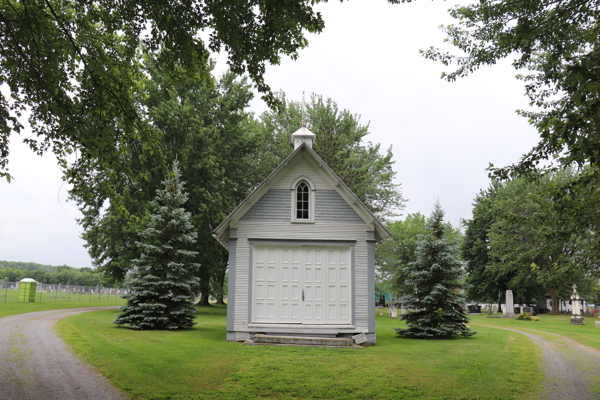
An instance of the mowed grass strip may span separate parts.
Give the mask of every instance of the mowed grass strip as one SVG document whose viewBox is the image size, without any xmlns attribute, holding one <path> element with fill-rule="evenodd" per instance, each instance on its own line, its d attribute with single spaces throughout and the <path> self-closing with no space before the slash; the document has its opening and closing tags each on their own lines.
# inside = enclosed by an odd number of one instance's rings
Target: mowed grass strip
<svg viewBox="0 0 600 400">
<path fill-rule="evenodd" d="M 514 329 L 531 330 L 543 331 L 564 336 L 583 344 L 600 350 L 600 328 L 595 328 L 595 318 L 585 318 L 585 325 L 570 325 L 571 315 L 555 315 L 539 314 L 540 321 L 532 321 L 518 320 L 510 318 L 487 318 L 487 315 L 478 315 L 470 316 L 472 323 L 477 327 L 474 329 L 479 329 L 479 326 L 496 326 Z"/>
<path fill-rule="evenodd" d="M 507 331 L 482 327 L 473 338 L 446 340 L 420 340 L 397 338 L 393 329 L 404 323 L 386 316 L 377 317 L 377 346 L 362 350 L 269 346 L 245 346 L 225 341 L 226 307 L 198 308 L 197 319 L 198 325 L 192 330 L 178 332 L 134 331 L 112 325 L 116 312 L 106 311 L 81 314 L 58 322 L 58 331 L 78 355 L 98 368 L 118 387 L 137 399 L 392 399 L 534 399 L 539 393 L 541 379 L 539 350 L 525 336 Z"/>
<path fill-rule="evenodd" d="M 81 301 L 61 302 L 47 301 L 28 303 L 0 303 L 0 318 L 20 314 L 41 311 L 63 309 L 110 306 L 121 306 L 126 302 L 118 296 L 116 302 L 113 295 L 109 299 L 104 299 L 101 301 Z"/>
</svg>

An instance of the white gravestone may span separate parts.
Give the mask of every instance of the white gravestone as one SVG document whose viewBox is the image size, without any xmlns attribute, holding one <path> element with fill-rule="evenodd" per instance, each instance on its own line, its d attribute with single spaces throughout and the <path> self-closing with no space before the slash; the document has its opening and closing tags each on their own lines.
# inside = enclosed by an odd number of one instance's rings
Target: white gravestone
<svg viewBox="0 0 600 400">
<path fill-rule="evenodd" d="M 571 296 L 572 304 L 572 311 L 571 324 L 578 325 L 584 325 L 584 320 L 581 314 L 580 298 L 576 290 L 577 287 L 576 284 L 573 284 L 573 295 Z"/>
<path fill-rule="evenodd" d="M 397 311 L 396 307 L 393 307 L 392 310 L 392 318 L 397 318 Z"/>
<path fill-rule="evenodd" d="M 507 318 L 515 318 L 514 309 L 513 295 L 512 290 L 507 290 L 505 295 L 506 299 L 505 304 L 506 302 L 506 309 L 505 307 L 504 317 Z"/>
</svg>

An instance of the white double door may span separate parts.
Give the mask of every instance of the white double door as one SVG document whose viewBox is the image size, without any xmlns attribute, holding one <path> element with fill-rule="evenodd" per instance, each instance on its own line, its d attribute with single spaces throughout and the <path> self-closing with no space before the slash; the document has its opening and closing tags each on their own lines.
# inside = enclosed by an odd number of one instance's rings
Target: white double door
<svg viewBox="0 0 600 400">
<path fill-rule="evenodd" d="M 350 248 L 346 246 L 303 246 L 281 245 L 253 245 L 252 297 L 252 323 L 317 324 L 351 324 L 351 255 Z"/>
</svg>

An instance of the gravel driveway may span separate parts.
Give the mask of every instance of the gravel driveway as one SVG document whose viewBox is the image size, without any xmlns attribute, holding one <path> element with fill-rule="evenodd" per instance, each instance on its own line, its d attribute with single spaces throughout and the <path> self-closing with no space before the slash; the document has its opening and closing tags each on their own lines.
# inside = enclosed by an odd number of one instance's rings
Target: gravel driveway
<svg viewBox="0 0 600 400">
<path fill-rule="evenodd" d="M 590 386 L 595 386 L 596 390 L 600 390 L 600 351 L 596 349 L 579 343 L 564 336 L 535 330 L 520 331 L 521 330 L 485 325 L 487 327 L 503 329 L 519 333 L 528 337 L 537 345 L 541 347 L 542 353 L 542 371 L 545 375 L 544 389 L 540 399 L 545 400 L 598 400 L 600 395 L 592 393 Z M 546 339 L 538 334 L 549 335 L 553 340 Z"/>
<path fill-rule="evenodd" d="M 15 400 L 124 400 L 128 398 L 108 383 L 102 375 L 81 363 L 58 337 L 53 328 L 54 324 L 59 320 L 79 313 L 109 309 L 119 307 L 97 307 L 62 310 L 42 311 L 11 316 L 0 319 L 0 399 Z"/>
</svg>

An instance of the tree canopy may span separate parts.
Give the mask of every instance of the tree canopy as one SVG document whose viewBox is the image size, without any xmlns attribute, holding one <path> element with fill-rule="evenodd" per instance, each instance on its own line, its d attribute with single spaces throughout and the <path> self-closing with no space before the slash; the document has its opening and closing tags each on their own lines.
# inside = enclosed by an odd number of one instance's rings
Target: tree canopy
<svg viewBox="0 0 600 400">
<path fill-rule="evenodd" d="M 28 262 L 0 261 L 0 281 L 19 281 L 25 278 L 33 278 L 38 282 L 50 284 L 75 285 L 88 286 L 98 286 L 113 285 L 114 281 L 110 280 L 107 276 L 94 269 L 87 267 L 79 269 L 65 265 L 57 266 L 46 265 Z"/>
<path fill-rule="evenodd" d="M 482 191 L 475 199 L 472 219 L 467 222 L 466 236 L 462 250 L 463 256 L 467 262 L 467 293 L 472 300 L 489 302 L 496 299 L 498 291 L 512 289 L 517 303 L 527 303 L 545 298 L 548 294 L 552 299 L 553 312 L 558 312 L 558 298 L 569 297 L 570 287 L 575 282 L 587 296 L 598 281 L 597 209 L 590 204 L 598 198 L 598 186 L 574 184 L 585 172 L 576 173 L 573 169 L 567 169 L 536 179 L 515 178 L 503 183 L 494 182 L 487 191 Z M 584 212 L 592 219 L 586 222 L 585 229 L 581 229 L 583 222 L 579 219 Z M 557 191 L 569 193 L 556 195 Z"/>
<path fill-rule="evenodd" d="M 600 8 L 596 0 L 541 0 L 537 1 L 483 0 L 464 6 L 456 6 L 450 10 L 451 16 L 458 20 L 457 24 L 443 27 L 449 42 L 461 51 L 458 55 L 432 48 L 424 52 L 427 58 L 441 61 L 445 65 L 456 64 L 457 68 L 442 75 L 450 81 L 472 73 L 483 65 L 493 65 L 501 59 L 514 57 L 513 65 L 521 74 L 517 76 L 523 80 L 532 109 L 519 111 L 537 129 L 541 136 L 538 144 L 515 165 L 492 170 L 497 177 L 506 178 L 513 172 L 529 172 L 540 167 L 541 161 L 556 158 L 560 165 L 600 165 L 600 66 Z"/>
<path fill-rule="evenodd" d="M 154 128 L 160 132 L 159 146 L 164 157 L 171 161 L 179 159 L 181 173 L 189 193 L 189 198 L 184 207 L 190 212 L 198 240 L 193 248 L 198 252 L 193 260 L 201 266 L 193 272 L 200 280 L 200 290 L 207 305 L 212 281 L 213 293 L 222 295 L 227 265 L 227 253 L 211 236 L 212 231 L 238 203 L 242 201 L 250 189 L 264 178 L 257 170 L 259 165 L 256 155 L 262 137 L 246 108 L 253 95 L 245 79 L 237 79 L 233 73 L 227 73 L 217 80 L 211 77 L 200 82 L 188 73 L 180 63 L 174 71 L 158 63 L 156 54 L 145 54 L 144 68 L 145 74 L 139 83 L 138 102 L 146 108 Z M 150 216 L 149 206 L 164 174 L 162 164 L 156 160 L 154 153 L 134 146 L 126 150 L 122 161 L 140 172 L 145 178 L 133 181 L 122 175 L 113 177 L 101 172 L 90 173 L 86 186 L 74 187 L 70 194 L 77 202 L 84 216 L 80 221 L 84 229 L 83 237 L 95 266 L 117 280 L 122 280 L 132 267 L 131 259 L 139 258 L 140 251 L 135 244 L 144 225 Z M 114 194 L 108 197 L 101 187 L 109 179 L 113 181 Z M 92 166 L 86 170 L 95 171 Z"/>
<path fill-rule="evenodd" d="M 290 135 L 304 125 L 316 135 L 316 140 L 313 146 L 314 150 L 372 212 L 380 217 L 396 215 L 404 206 L 405 200 L 402 195 L 401 184 L 393 183 L 396 173 L 393 169 L 392 148 L 390 147 L 385 154 L 381 154 L 379 145 L 366 141 L 370 126 L 360 124 L 360 116 L 347 110 L 340 110 L 333 99 L 324 100 L 322 96 L 312 95 L 310 105 L 302 112 L 302 107 L 289 103 L 282 92 L 280 98 L 283 105 L 281 111 L 267 111 L 260 116 L 261 126 L 265 136 L 265 142 L 261 156 L 263 163 L 265 176 L 290 154 L 292 148 L 290 144 Z"/>
<path fill-rule="evenodd" d="M 137 102 L 138 83 L 143 74 L 139 51 L 160 52 L 159 62 L 165 69 L 175 70 L 178 64 L 184 65 L 189 76 L 201 81 L 210 75 L 206 66 L 210 52 L 227 51 L 229 69 L 236 75 L 247 74 L 268 104 L 274 108 L 278 102 L 263 78 L 267 64 L 278 64 L 282 56 L 297 58 L 300 50 L 309 44 L 304 34 L 321 32 L 325 25 L 320 13 L 314 10 L 314 5 L 328 0 L 294 0 L 283 2 L 260 0 L 205 1 L 141 0 L 118 2 L 107 0 L 4 0 L 0 5 L 0 99 L 0 178 L 11 179 L 8 168 L 9 138 L 24 131 L 21 118 L 28 111 L 33 135 L 23 140 L 37 153 L 53 150 L 70 182 L 75 185 L 85 185 L 85 174 L 78 173 L 80 164 L 68 165 L 68 155 L 73 153 L 86 165 L 91 165 L 106 174 L 136 176 L 138 172 L 120 158 L 122 149 L 134 145 L 155 153 L 156 161 L 168 165 L 157 142 L 160 134 L 150 122 L 145 108 Z M 103 190 L 112 191 L 111 181 L 106 181 Z"/>
</svg>

